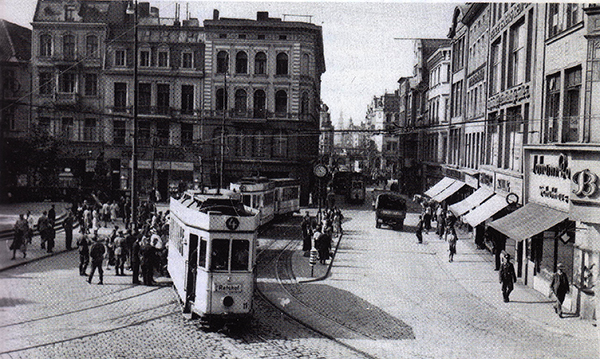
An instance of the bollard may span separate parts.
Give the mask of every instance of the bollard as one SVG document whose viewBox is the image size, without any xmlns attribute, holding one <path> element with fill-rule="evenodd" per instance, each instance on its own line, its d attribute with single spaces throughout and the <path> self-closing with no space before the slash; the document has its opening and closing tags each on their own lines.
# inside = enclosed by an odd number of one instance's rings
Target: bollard
<svg viewBox="0 0 600 359">
<path fill-rule="evenodd" d="M 311 248 L 310 253 L 309 263 L 311 267 L 311 277 L 313 277 L 314 267 L 317 262 L 318 256 L 318 252 L 315 247 Z"/>
</svg>

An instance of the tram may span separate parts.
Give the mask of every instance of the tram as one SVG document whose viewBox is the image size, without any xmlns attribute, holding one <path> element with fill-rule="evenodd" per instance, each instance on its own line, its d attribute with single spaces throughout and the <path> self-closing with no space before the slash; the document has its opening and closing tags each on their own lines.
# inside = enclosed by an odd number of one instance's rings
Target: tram
<svg viewBox="0 0 600 359">
<path fill-rule="evenodd" d="M 362 203 L 365 201 L 366 189 L 364 176 L 360 173 L 352 172 L 348 179 L 348 189 L 346 193 L 346 202 L 351 203 Z"/>
<path fill-rule="evenodd" d="M 300 210 L 300 184 L 297 179 L 289 178 L 278 178 L 272 180 L 275 185 L 275 203 L 274 212 L 276 216 L 283 216 L 290 215 Z"/>
<path fill-rule="evenodd" d="M 245 205 L 259 210 L 260 225 L 263 225 L 273 220 L 275 212 L 275 183 L 271 180 L 265 177 L 245 177 L 236 182 L 230 184 L 230 190 L 241 193 L 243 202 Z"/>
<path fill-rule="evenodd" d="M 259 211 L 243 204 L 241 194 L 226 189 L 201 191 L 186 191 L 180 199 L 170 198 L 170 230 L 169 237 L 168 270 L 178 295 L 183 304 L 183 312 L 212 325 L 230 322 L 248 321 L 252 315 L 252 301 L 255 283 L 254 270 L 257 252 L 257 230 L 259 226 Z"/>
</svg>

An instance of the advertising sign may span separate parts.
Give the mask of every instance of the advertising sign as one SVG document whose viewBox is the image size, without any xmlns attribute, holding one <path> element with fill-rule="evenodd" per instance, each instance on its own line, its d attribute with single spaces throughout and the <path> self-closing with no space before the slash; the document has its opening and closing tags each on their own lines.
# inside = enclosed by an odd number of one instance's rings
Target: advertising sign
<svg viewBox="0 0 600 359">
<path fill-rule="evenodd" d="M 568 212 L 570 208 L 571 188 L 571 175 L 572 171 L 570 165 L 569 157 L 566 153 L 542 152 L 533 151 L 530 153 L 529 184 L 529 201 L 541 204 L 563 211 Z"/>
</svg>

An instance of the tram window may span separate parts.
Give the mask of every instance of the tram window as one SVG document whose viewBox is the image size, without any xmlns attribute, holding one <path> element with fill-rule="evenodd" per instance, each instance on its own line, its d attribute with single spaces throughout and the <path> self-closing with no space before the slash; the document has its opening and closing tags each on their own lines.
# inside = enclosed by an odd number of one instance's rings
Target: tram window
<svg viewBox="0 0 600 359">
<path fill-rule="evenodd" d="M 253 208 L 258 209 L 259 207 L 259 196 L 257 195 L 253 195 L 252 206 Z"/>
<path fill-rule="evenodd" d="M 232 255 L 231 270 L 248 270 L 249 256 L 249 241 L 245 240 L 233 240 L 232 247 Z"/>
<path fill-rule="evenodd" d="M 212 242 L 211 268 L 211 270 L 228 270 L 229 246 L 229 240 L 225 239 L 214 239 Z"/>
<path fill-rule="evenodd" d="M 249 206 L 251 206 L 251 195 L 243 195 L 243 201 L 244 205 Z"/>
<path fill-rule="evenodd" d="M 206 268 L 206 259 L 207 245 L 207 241 L 203 239 L 201 239 L 199 246 L 199 251 L 198 266 L 204 268 Z"/>
<path fill-rule="evenodd" d="M 274 200 L 274 193 L 272 192 L 267 192 L 269 193 L 265 193 L 264 198 L 264 204 L 265 206 L 269 206 L 269 205 L 273 204 Z"/>
</svg>

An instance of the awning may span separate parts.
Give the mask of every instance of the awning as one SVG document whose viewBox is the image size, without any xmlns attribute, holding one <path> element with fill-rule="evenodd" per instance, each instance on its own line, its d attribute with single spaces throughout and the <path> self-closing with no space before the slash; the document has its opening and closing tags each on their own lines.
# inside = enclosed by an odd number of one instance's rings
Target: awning
<svg viewBox="0 0 600 359">
<path fill-rule="evenodd" d="M 521 208 L 491 223 L 490 226 L 504 234 L 508 237 L 517 240 L 524 240 L 542 232 L 552 227 L 568 218 L 570 214 L 555 209 L 534 203 L 529 203 Z"/>
<path fill-rule="evenodd" d="M 438 194 L 455 182 L 455 180 L 451 178 L 447 177 L 445 177 L 429 189 L 424 193 L 427 196 L 431 198 Z"/>
<path fill-rule="evenodd" d="M 495 193 L 492 190 L 486 187 L 480 187 L 479 189 L 463 200 L 448 207 L 457 217 L 462 215 L 475 208 Z"/>
<path fill-rule="evenodd" d="M 486 220 L 491 217 L 504 208 L 508 205 L 506 198 L 500 195 L 495 194 L 476 208 L 472 210 L 464 216 L 463 215 L 463 220 L 469 224 L 470 226 L 475 227 Z"/>
<path fill-rule="evenodd" d="M 432 197 L 432 199 L 438 202 L 442 202 L 443 201 L 459 190 L 464 186 L 466 185 L 465 183 L 461 181 L 455 180 L 451 185 L 442 191 L 438 194 Z"/>
</svg>

